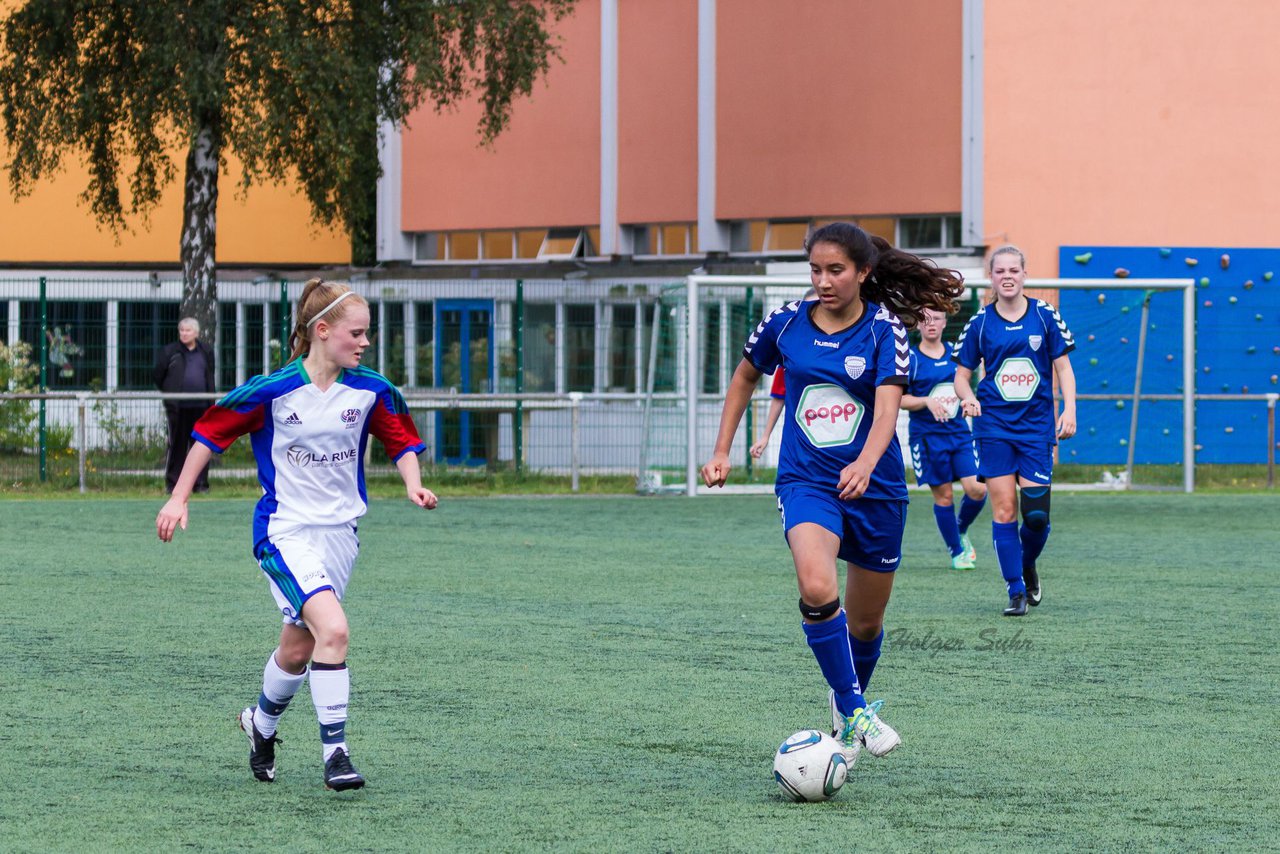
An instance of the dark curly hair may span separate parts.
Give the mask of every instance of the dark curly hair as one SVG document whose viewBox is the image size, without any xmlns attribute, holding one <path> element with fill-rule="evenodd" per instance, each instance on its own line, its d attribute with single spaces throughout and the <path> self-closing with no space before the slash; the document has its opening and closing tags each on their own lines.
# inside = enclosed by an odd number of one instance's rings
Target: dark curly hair
<svg viewBox="0 0 1280 854">
<path fill-rule="evenodd" d="M 866 300 L 880 304 L 896 314 L 909 329 L 917 326 L 926 307 L 949 315 L 959 310 L 957 300 L 964 291 L 963 277 L 955 270 L 939 267 L 933 262 L 895 248 L 882 238 L 870 235 L 854 223 L 834 222 L 814 230 L 804 242 L 807 255 L 817 243 L 830 243 L 840 246 L 858 270 L 870 269 L 870 273 L 862 285 L 861 294 Z"/>
</svg>

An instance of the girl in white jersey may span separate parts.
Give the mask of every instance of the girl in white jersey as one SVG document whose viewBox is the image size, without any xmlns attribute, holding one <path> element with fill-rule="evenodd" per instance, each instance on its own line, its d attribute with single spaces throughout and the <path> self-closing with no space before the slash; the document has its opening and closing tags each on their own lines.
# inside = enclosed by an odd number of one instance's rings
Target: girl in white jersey
<svg viewBox="0 0 1280 854">
<path fill-rule="evenodd" d="M 909 348 L 904 323 L 914 326 L 924 308 L 952 312 L 963 285 L 959 275 L 894 248 L 851 223 L 833 223 L 813 231 L 806 243 L 816 302 L 793 302 L 772 312 L 749 337 L 728 389 L 713 455 L 700 472 L 707 486 L 723 486 L 731 468 L 728 455 L 739 421 L 761 377 L 781 366 L 786 369 L 785 418 L 776 489 L 785 537 L 792 553 L 799 590 L 803 632 L 830 689 L 829 700 L 834 735 L 842 742 L 846 762 L 852 764 L 861 748 L 882 757 L 901 743 L 898 734 L 877 716 L 879 702 L 868 704 L 863 695 L 881 651 L 884 615 L 901 553 L 907 498 L 904 467 L 895 434 L 898 407 L 907 378 Z M 839 600 L 838 561 L 846 563 L 845 608 Z"/>
<path fill-rule="evenodd" d="M 285 620 L 277 647 L 267 659 L 259 702 L 241 711 L 237 720 L 250 741 L 250 770 L 259 781 L 274 781 L 276 729 L 281 715 L 310 672 L 311 693 L 320 725 L 326 787 L 336 790 L 360 788 L 366 782 L 351 763 L 345 736 L 350 679 L 346 663 L 349 631 L 341 600 L 358 552 L 355 521 L 367 511 L 363 471 L 364 448 L 370 433 L 382 442 L 404 481 L 408 500 L 425 509 L 435 508 L 438 497 L 422 486 L 417 455 L 424 448 L 398 390 L 381 375 L 360 366 L 371 315 L 365 300 L 344 286 L 312 278 L 298 301 L 290 364 L 270 375 L 256 377 L 227 395 L 197 422 L 193 434 L 195 442 L 170 499 L 156 517 L 157 534 L 166 543 L 189 521 L 187 501 L 198 475 L 214 453 L 222 453 L 238 436 L 250 433 L 263 494 L 254 511 L 253 549 Z"/>
</svg>

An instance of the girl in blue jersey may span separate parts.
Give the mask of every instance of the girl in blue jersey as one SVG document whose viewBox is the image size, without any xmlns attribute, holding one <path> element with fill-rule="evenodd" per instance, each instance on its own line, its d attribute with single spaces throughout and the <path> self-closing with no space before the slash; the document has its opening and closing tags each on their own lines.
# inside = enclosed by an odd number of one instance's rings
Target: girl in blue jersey
<svg viewBox="0 0 1280 854">
<path fill-rule="evenodd" d="M 1026 257 L 1014 246 L 1002 246 L 993 253 L 988 263 L 994 298 L 968 321 L 956 348 L 955 389 L 965 415 L 973 417 L 979 457 L 979 475 L 987 484 L 992 506 L 994 546 L 1009 598 L 1005 616 L 1022 616 L 1041 602 L 1042 588 L 1036 564 L 1049 535 L 1050 489 L 1054 450 L 1058 440 L 1070 438 L 1076 431 L 1076 383 L 1068 355 L 1074 348 L 1073 336 L 1051 304 L 1024 295 Z M 1053 384 L 1055 378 L 1063 400 L 1062 413 L 1055 418 Z M 972 374 L 982 362 L 985 372 L 975 394 L 971 385 Z M 1020 531 L 1016 521 L 1019 502 L 1023 520 Z"/>
<path fill-rule="evenodd" d="M 197 477 L 214 453 L 221 453 L 241 435 L 250 434 L 263 494 L 254 511 L 253 549 L 284 619 L 278 646 L 267 660 L 259 702 L 239 713 L 238 722 L 250 742 L 250 770 L 259 781 L 274 782 L 277 722 L 309 673 L 312 698 L 320 724 L 325 786 L 335 790 L 359 788 L 366 782 L 351 763 L 345 736 L 350 680 L 346 663 L 349 629 L 341 601 L 357 555 L 356 521 L 367 509 L 363 464 L 369 434 L 381 440 L 404 481 L 409 501 L 428 510 L 437 506 L 437 496 L 422 486 L 417 454 L 425 450 L 398 390 L 380 374 L 360 366 L 371 316 L 366 300 L 343 286 L 312 278 L 300 296 L 290 364 L 268 376 L 258 376 L 226 395 L 194 425 L 195 443 L 170 498 L 157 515 L 158 538 L 168 543 L 178 527 L 187 528 L 187 501 Z"/>
<path fill-rule="evenodd" d="M 750 335 L 728 389 L 713 456 L 701 471 L 707 486 L 723 486 L 731 468 L 728 455 L 739 421 L 761 377 L 784 365 L 786 372 L 785 413 L 776 490 L 785 535 L 796 569 L 804 633 L 828 685 L 833 727 L 851 764 L 862 747 L 881 757 L 901 743 L 898 734 L 878 717 L 879 702 L 869 705 L 863 695 L 878 659 L 883 635 L 883 618 L 900 556 L 907 501 L 904 467 L 894 430 L 908 365 L 908 343 L 903 321 L 914 326 L 923 307 L 951 312 L 963 287 L 959 275 L 900 251 L 850 223 L 833 223 L 813 231 L 806 244 L 817 302 L 793 302 L 772 312 Z M 838 559 L 847 564 L 845 609 L 839 599 Z"/>
<path fill-rule="evenodd" d="M 960 413 L 954 386 L 956 367 L 951 358 L 951 347 L 941 341 L 948 317 L 943 313 L 927 309 L 922 314 L 919 328 L 921 343 L 912 349 L 907 388 L 902 399 L 901 407 L 909 412 L 909 445 L 917 483 L 928 485 L 932 493 L 936 524 L 950 553 L 952 569 L 965 570 L 974 569 L 975 550 L 966 532 L 985 504 L 987 489 L 978 479 L 978 462 L 970 428 Z M 958 516 L 954 505 L 953 483 L 960 480 L 964 493 Z"/>
</svg>

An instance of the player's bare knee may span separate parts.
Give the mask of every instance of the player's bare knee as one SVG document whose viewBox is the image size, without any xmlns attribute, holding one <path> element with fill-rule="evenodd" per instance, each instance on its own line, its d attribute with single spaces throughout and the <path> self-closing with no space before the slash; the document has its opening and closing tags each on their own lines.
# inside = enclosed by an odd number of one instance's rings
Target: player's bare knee
<svg viewBox="0 0 1280 854">
<path fill-rule="evenodd" d="M 1050 485 L 1042 486 L 1027 486 L 1022 488 L 1020 493 L 1021 510 L 1024 524 L 1032 531 L 1043 531 L 1049 527 L 1050 513 Z"/>
<path fill-rule="evenodd" d="M 872 641 L 879 635 L 883 625 L 883 619 L 882 615 L 874 617 L 866 616 L 861 617 L 848 615 L 849 633 L 860 641 Z"/>
<path fill-rule="evenodd" d="M 987 498 L 987 489 L 984 483 L 975 481 L 971 484 L 964 484 L 963 487 L 966 496 L 972 500 L 977 501 Z"/>
</svg>

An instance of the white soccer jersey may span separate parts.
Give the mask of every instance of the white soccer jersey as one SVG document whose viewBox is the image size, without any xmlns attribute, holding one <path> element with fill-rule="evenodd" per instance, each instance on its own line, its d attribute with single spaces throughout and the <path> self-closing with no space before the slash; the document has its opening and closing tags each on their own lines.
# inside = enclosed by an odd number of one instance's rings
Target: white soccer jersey
<svg viewBox="0 0 1280 854">
<path fill-rule="evenodd" d="M 240 436 L 249 433 L 264 494 L 255 507 L 253 530 L 255 555 L 272 535 L 306 526 L 351 524 L 367 511 L 363 461 L 369 433 L 381 440 L 391 459 L 425 450 L 399 391 L 385 378 L 367 367 L 341 371 L 333 385 L 323 393 L 311 382 L 299 359 L 270 375 L 256 377 L 226 395 L 197 422 L 192 436 L 220 454 Z"/>
</svg>

